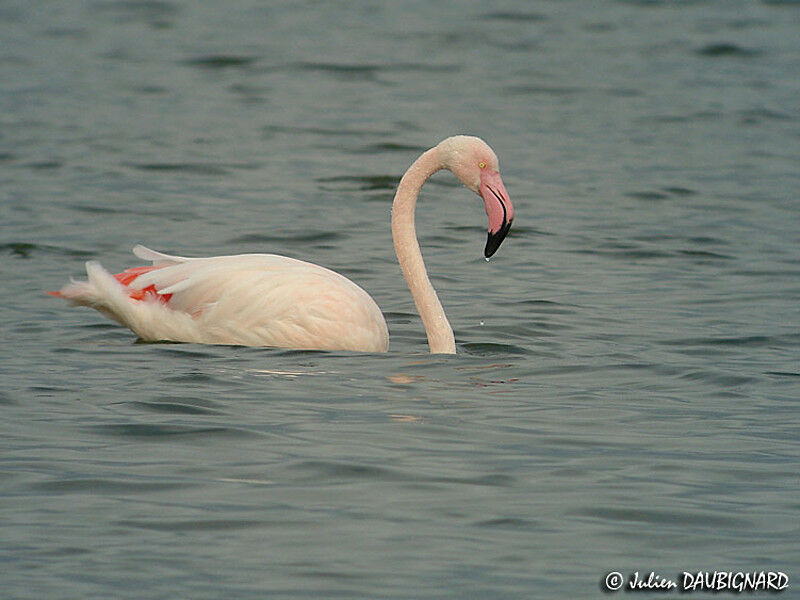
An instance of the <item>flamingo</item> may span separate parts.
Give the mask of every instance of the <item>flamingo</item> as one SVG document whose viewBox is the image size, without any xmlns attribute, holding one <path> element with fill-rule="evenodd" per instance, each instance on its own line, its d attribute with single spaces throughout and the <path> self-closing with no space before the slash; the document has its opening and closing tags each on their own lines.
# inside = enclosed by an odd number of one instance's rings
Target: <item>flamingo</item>
<svg viewBox="0 0 800 600">
<path fill-rule="evenodd" d="M 131 268 L 113 276 L 94 260 L 86 263 L 88 281 L 73 281 L 52 294 L 74 304 L 91 307 L 129 328 L 144 341 L 164 341 L 305 349 L 386 352 L 389 344 L 388 329 L 381 310 L 368 293 L 347 278 L 327 268 L 292 258 L 268 254 L 248 254 L 202 258 L 189 258 L 165 254 L 137 245 L 132 253 L 152 265 Z M 424 325 L 431 353 L 456 353 L 453 331 L 427 273 L 415 232 L 415 207 L 422 185 L 438 170 L 449 169 L 465 186 L 482 197 L 489 222 L 485 256 L 492 257 L 509 231 L 515 211 L 500 176 L 498 158 L 486 142 L 474 136 L 451 136 L 422 154 L 402 176 L 393 201 L 391 224 L 395 253 Z"/>
</svg>

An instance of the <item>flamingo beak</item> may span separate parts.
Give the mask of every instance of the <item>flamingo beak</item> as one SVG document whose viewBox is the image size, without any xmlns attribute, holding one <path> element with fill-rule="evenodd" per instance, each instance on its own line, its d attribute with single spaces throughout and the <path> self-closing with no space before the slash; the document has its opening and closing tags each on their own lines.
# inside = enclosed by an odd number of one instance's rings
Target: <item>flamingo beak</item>
<svg viewBox="0 0 800 600">
<path fill-rule="evenodd" d="M 487 168 L 481 171 L 478 193 L 483 198 L 489 222 L 488 229 L 488 237 L 484 253 L 486 258 L 491 257 L 499 247 L 509 231 L 514 217 L 514 209 L 500 175 L 497 171 L 492 171 Z"/>
</svg>

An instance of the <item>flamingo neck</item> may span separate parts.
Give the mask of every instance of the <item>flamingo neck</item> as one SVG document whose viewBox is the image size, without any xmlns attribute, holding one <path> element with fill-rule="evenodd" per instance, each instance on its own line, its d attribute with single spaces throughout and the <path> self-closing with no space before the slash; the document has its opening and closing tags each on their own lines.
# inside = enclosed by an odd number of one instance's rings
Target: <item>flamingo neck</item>
<svg viewBox="0 0 800 600">
<path fill-rule="evenodd" d="M 429 279 L 415 232 L 415 207 L 419 193 L 424 183 L 437 171 L 445 167 L 440 158 L 438 148 L 432 148 L 420 156 L 409 168 L 400 181 L 393 203 L 392 214 L 392 235 L 397 258 L 424 325 L 431 353 L 444 353 L 455 354 L 456 350 L 453 332 L 440 301 Z"/>
</svg>

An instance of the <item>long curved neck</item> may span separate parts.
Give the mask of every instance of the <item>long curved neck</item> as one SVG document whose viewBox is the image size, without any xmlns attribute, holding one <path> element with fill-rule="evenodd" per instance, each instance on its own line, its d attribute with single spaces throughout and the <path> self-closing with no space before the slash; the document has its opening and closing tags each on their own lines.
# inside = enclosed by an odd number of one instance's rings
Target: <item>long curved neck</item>
<svg viewBox="0 0 800 600">
<path fill-rule="evenodd" d="M 392 213 L 392 236 L 397 257 L 405 278 L 425 327 L 431 353 L 445 353 L 454 354 L 456 350 L 453 332 L 440 301 L 429 279 L 417 239 L 415 229 L 415 207 L 420 190 L 427 179 L 434 173 L 443 168 L 437 147 L 427 151 L 414 162 L 401 179 L 393 202 Z"/>
</svg>

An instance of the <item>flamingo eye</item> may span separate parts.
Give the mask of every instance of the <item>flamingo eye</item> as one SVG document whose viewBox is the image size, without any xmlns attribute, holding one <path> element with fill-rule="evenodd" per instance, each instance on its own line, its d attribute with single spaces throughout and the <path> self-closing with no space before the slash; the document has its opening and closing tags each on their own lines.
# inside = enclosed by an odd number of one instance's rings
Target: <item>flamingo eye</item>
<svg viewBox="0 0 800 600">
<path fill-rule="evenodd" d="M 484 161 L 480 161 L 478 164 L 478 165 L 480 169 L 484 169 L 486 167 L 486 163 Z"/>
</svg>

